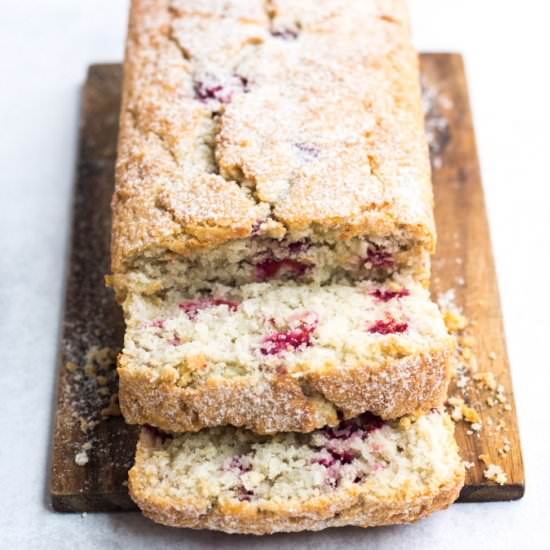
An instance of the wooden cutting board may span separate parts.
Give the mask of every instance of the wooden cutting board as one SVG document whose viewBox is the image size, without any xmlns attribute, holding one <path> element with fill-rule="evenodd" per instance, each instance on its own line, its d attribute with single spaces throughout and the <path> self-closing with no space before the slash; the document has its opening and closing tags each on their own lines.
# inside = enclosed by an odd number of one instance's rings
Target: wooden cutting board
<svg viewBox="0 0 550 550">
<path fill-rule="evenodd" d="M 53 435 L 50 489 L 53 508 L 58 511 L 77 512 L 135 510 L 126 486 L 127 470 L 132 464 L 137 428 L 126 426 L 116 411 L 116 377 L 113 360 L 122 343 L 123 321 L 111 291 L 104 287 L 104 274 L 109 273 L 110 202 L 112 191 L 121 83 L 121 65 L 95 65 L 90 68 L 82 97 L 79 164 L 74 196 L 72 244 L 68 267 L 65 312 L 62 335 L 57 405 Z M 426 54 L 421 56 L 422 77 L 425 90 L 428 129 L 430 134 L 439 243 L 433 266 L 433 298 L 443 293 L 463 311 L 469 322 L 466 332 L 474 336 L 473 350 L 477 358 L 478 375 L 491 370 L 497 385 L 492 394 L 469 378 L 465 387 L 467 403 L 479 413 L 481 420 L 474 425 L 458 422 L 456 433 L 464 460 L 472 463 L 460 500 L 470 502 L 520 499 L 524 491 L 524 472 L 498 292 L 462 59 L 458 54 Z M 477 459 L 484 454 L 487 462 L 500 465 L 507 478 L 502 485 L 484 478 L 486 466 Z M 491 406 L 486 405 L 495 395 L 501 399 Z M 453 387 L 450 392 L 453 396 L 462 389 Z"/>
</svg>

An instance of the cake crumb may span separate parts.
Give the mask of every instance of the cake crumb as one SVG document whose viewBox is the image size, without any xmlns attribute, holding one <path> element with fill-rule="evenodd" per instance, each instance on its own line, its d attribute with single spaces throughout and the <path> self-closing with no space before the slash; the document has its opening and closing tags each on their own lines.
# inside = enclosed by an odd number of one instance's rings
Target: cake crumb
<svg viewBox="0 0 550 550">
<path fill-rule="evenodd" d="M 462 413 L 464 418 L 467 422 L 472 424 L 477 423 L 478 425 L 481 421 L 481 418 L 475 409 L 472 408 L 466 405 L 463 405 L 462 409 Z"/>
<path fill-rule="evenodd" d="M 450 333 L 462 331 L 466 326 L 466 318 L 462 314 L 455 310 L 449 309 L 444 309 L 442 313 L 445 324 Z"/>
<path fill-rule="evenodd" d="M 77 366 L 74 362 L 70 361 L 65 364 L 65 367 L 68 371 L 73 373 L 76 372 L 77 368 Z"/>
<path fill-rule="evenodd" d="M 85 358 L 85 363 L 90 365 L 97 364 L 98 368 L 102 370 L 110 369 L 115 361 L 117 355 L 116 351 L 109 347 L 103 347 L 93 346 L 88 349 Z"/>
<path fill-rule="evenodd" d="M 85 418 L 82 417 L 79 419 L 80 423 L 80 430 L 84 433 L 86 433 L 94 429 L 99 423 L 99 421 L 95 420 L 89 420 Z"/>
<path fill-rule="evenodd" d="M 506 435 L 507 425 L 505 421 L 505 411 L 511 411 L 512 407 L 508 400 L 508 396 L 504 385 L 499 383 L 495 374 L 491 370 L 497 358 L 496 351 L 487 351 L 479 368 L 476 353 L 476 341 L 473 335 L 475 322 L 465 318 L 460 307 L 455 302 L 456 290 L 452 288 L 439 294 L 437 300 L 449 332 L 456 340 L 457 345 L 452 367 L 453 384 L 451 394 L 446 403 L 447 410 L 452 420 L 456 423 L 465 422 L 462 428 L 466 436 L 480 438 L 484 432 L 490 441 L 490 447 L 501 457 L 505 457 L 513 448 L 505 436 L 500 442 L 497 438 Z M 484 454 L 478 457 L 488 470 L 491 465 L 489 456 Z M 490 475 L 502 481 L 502 477 L 491 468 Z M 467 457 L 475 461 L 474 456 Z"/>
<path fill-rule="evenodd" d="M 509 440 L 506 438 L 504 438 L 502 447 L 498 449 L 498 455 L 503 456 L 509 453 L 511 449 L 511 445 Z"/>
<path fill-rule="evenodd" d="M 456 297 L 456 293 L 455 289 L 451 288 L 445 292 L 439 294 L 437 300 L 438 303 L 441 309 L 458 309 L 455 303 Z"/>
<path fill-rule="evenodd" d="M 479 385 L 483 387 L 488 390 L 494 391 L 496 388 L 496 380 L 492 372 L 482 372 L 474 374 L 473 379 Z"/>
<path fill-rule="evenodd" d="M 80 466 L 84 466 L 85 465 L 89 462 L 89 458 L 87 452 L 85 451 L 79 451 L 75 456 L 75 463 Z"/>
<path fill-rule="evenodd" d="M 501 466 L 494 464 L 489 464 L 486 470 L 484 470 L 484 475 L 485 479 L 496 482 L 500 485 L 504 485 L 507 481 L 507 477 Z"/>
</svg>

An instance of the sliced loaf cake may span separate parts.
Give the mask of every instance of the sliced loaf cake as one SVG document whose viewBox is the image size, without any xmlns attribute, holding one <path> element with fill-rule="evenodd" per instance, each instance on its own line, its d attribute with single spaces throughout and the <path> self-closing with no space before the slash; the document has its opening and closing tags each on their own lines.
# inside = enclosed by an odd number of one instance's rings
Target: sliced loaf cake
<svg viewBox="0 0 550 550">
<path fill-rule="evenodd" d="M 119 359 L 120 401 L 124 416 L 129 423 L 148 424 L 170 432 L 186 431 L 227 424 L 249 428 L 260 433 L 287 431 L 306 432 L 367 411 L 389 419 L 439 406 L 445 398 L 453 343 L 447 332 L 438 309 L 430 300 L 428 291 L 411 279 L 401 279 L 383 284 L 367 281 L 353 285 L 300 285 L 292 282 L 251 284 L 236 288 L 219 286 L 204 293 L 197 291 L 191 296 L 175 291 L 166 292 L 162 297 L 129 296 L 124 304 L 127 327 L 124 350 Z"/>
</svg>

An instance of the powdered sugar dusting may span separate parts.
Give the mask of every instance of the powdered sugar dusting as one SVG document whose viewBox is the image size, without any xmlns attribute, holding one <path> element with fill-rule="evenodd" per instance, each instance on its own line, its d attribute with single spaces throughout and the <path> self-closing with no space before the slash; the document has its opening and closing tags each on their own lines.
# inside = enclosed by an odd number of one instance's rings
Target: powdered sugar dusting
<svg viewBox="0 0 550 550">
<path fill-rule="evenodd" d="M 258 219 L 271 219 L 282 235 L 308 227 L 323 234 L 330 228 L 341 239 L 350 227 L 357 232 L 408 232 L 407 239 L 416 240 L 416 227 L 424 227 L 423 235 L 430 235 L 433 223 L 429 196 L 430 180 L 419 115 L 420 103 L 416 55 L 409 40 L 404 14 L 395 17 L 382 6 L 369 2 L 315 4 L 251 0 L 244 11 L 235 6 L 200 3 L 200 8 L 177 2 L 168 2 L 169 9 L 142 5 L 142 16 L 136 20 L 129 39 L 126 101 L 124 106 L 117 189 L 123 200 L 115 200 L 115 269 L 121 268 L 121 260 L 177 237 L 181 254 L 193 239 L 186 239 L 198 227 L 214 229 L 217 237 L 209 242 L 210 247 L 251 233 Z M 133 215 L 137 209 L 144 215 L 137 221 Z M 147 183 L 135 185 L 146 173 Z M 400 103 L 398 117 L 392 103 Z"/>
<path fill-rule="evenodd" d="M 425 114 L 425 127 L 426 137 L 429 145 L 432 167 L 436 170 L 441 169 L 443 162 L 443 156 L 446 148 L 451 138 L 450 133 L 449 125 L 446 113 L 453 108 L 453 104 L 451 100 L 427 82 L 426 80 L 422 79 L 422 101 Z"/>
</svg>

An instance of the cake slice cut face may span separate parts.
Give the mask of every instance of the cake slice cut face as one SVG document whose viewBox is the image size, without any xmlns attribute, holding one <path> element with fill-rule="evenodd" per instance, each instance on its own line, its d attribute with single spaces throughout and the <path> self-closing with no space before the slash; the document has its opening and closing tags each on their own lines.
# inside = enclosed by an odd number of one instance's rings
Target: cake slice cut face
<svg viewBox="0 0 550 550">
<path fill-rule="evenodd" d="M 287 431 L 306 432 L 369 411 L 384 418 L 395 418 L 420 410 L 427 411 L 442 404 L 446 393 L 453 342 L 447 332 L 438 309 L 430 300 L 427 290 L 409 277 L 382 283 L 370 281 L 354 284 L 310 285 L 268 282 L 251 284 L 236 288 L 222 286 L 189 296 L 179 291 L 170 291 L 161 296 L 129 295 L 124 305 L 127 326 L 124 349 L 119 359 L 120 401 L 123 414 L 129 423 L 148 424 L 170 432 L 198 430 L 204 427 L 230 424 L 249 428 L 260 433 Z"/>
<path fill-rule="evenodd" d="M 299 279 L 305 283 L 326 283 L 341 279 L 384 278 L 396 272 L 407 273 L 427 284 L 435 235 L 428 149 L 424 135 L 417 55 L 412 45 L 404 2 L 395 0 L 343 1 L 234 0 L 228 1 L 134 0 L 128 37 L 115 190 L 113 201 L 112 280 L 121 301 L 128 291 L 150 293 L 202 283 L 238 285 L 275 279 Z"/>
<path fill-rule="evenodd" d="M 286 433 L 273 436 L 260 436 L 251 432 L 228 427 L 208 429 L 197 433 L 169 436 L 148 428 L 143 428 L 138 445 L 135 463 L 129 474 L 129 493 L 146 516 L 162 524 L 179 527 L 215 529 L 231 533 L 265 534 L 286 531 L 317 530 L 329 527 L 352 525 L 364 527 L 411 522 L 447 507 L 456 499 L 464 481 L 464 468 L 454 440 L 452 423 L 446 414 L 435 411 L 417 419 L 385 422 L 368 414 L 343 422 L 333 428 L 326 428 L 307 434 Z"/>
</svg>

